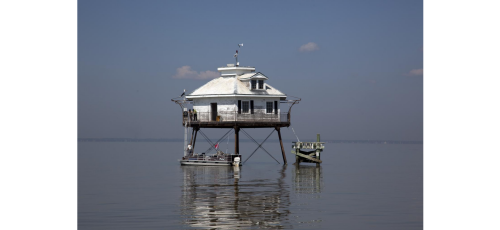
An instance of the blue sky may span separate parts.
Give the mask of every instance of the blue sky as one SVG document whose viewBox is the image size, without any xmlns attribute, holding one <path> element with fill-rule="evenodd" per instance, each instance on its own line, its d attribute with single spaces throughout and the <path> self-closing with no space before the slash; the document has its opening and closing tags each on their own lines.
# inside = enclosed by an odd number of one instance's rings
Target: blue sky
<svg viewBox="0 0 500 230">
<path fill-rule="evenodd" d="M 293 108 L 292 125 L 301 136 L 308 137 L 320 132 L 325 139 L 402 140 L 423 140 L 423 1 L 263 1 L 249 2 L 237 1 L 197 2 L 175 1 L 78 1 L 78 137 L 91 137 L 182 138 L 178 106 L 169 101 L 184 90 L 191 91 L 206 83 L 210 79 L 192 79 L 201 76 L 211 76 L 217 68 L 234 62 L 233 55 L 239 43 L 244 43 L 239 59 L 241 65 L 252 66 L 269 77 L 269 84 L 290 95 L 302 98 L 302 103 Z M 179 75 L 178 68 L 189 66 L 189 74 Z M 309 42 L 309 49 L 300 49 Z M 289 133 L 283 138 L 294 138 Z"/>
</svg>

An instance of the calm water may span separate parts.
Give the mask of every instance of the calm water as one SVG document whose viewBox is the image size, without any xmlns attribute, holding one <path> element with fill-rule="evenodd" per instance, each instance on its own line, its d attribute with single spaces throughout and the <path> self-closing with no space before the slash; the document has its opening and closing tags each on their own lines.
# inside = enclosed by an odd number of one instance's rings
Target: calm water
<svg viewBox="0 0 500 230">
<path fill-rule="evenodd" d="M 292 165 L 294 158 L 289 143 L 284 144 L 289 164 L 285 166 L 279 164 L 263 151 L 258 151 L 239 170 L 228 166 L 180 166 L 178 160 L 182 154 L 182 142 L 160 143 L 128 142 L 78 142 L 78 224 L 81 229 L 245 229 L 423 229 L 423 146 L 418 144 L 339 144 L 327 143 L 322 156 L 323 163 L 319 168 L 312 164 L 304 164 L 299 167 Z M 268 142 L 264 147 L 282 163 L 278 142 Z M 240 143 L 244 159 L 257 147 L 252 143 Z M 200 151 L 204 148 L 200 142 Z"/>
</svg>

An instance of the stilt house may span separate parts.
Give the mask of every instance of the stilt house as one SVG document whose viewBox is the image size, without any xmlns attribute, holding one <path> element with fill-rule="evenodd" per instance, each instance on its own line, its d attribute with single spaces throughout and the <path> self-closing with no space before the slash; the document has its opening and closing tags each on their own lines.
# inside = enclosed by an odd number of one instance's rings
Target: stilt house
<svg viewBox="0 0 500 230">
<path fill-rule="evenodd" d="M 228 63 L 227 67 L 219 67 L 220 77 L 214 79 L 185 96 L 183 100 L 171 99 L 182 107 L 183 111 L 183 126 L 193 128 L 193 133 L 190 143 L 194 148 L 196 140 L 196 135 L 200 128 L 229 128 L 234 129 L 235 135 L 235 149 L 234 154 L 239 154 L 239 134 L 240 128 L 274 128 L 278 132 L 284 161 L 286 164 L 286 159 L 282 142 L 280 128 L 290 126 L 290 114 L 292 106 L 301 100 L 287 100 L 287 95 L 266 82 L 270 79 L 261 72 L 256 72 L 254 67 L 245 67 Z M 186 110 L 185 104 L 192 104 L 192 108 L 196 111 L 196 116 L 188 116 Z M 284 103 L 290 103 L 291 105 L 283 111 L 280 106 Z"/>
</svg>

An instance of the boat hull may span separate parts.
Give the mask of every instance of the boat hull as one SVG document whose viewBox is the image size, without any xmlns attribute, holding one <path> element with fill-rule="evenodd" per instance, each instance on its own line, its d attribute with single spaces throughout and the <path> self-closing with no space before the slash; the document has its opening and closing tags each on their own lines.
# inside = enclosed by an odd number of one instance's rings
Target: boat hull
<svg viewBox="0 0 500 230">
<path fill-rule="evenodd" d="M 235 157 L 237 159 L 238 165 L 242 165 L 241 159 L 241 155 L 228 155 L 224 156 L 213 156 L 191 157 L 186 157 L 180 160 L 181 165 L 195 165 L 214 166 L 233 166 L 235 161 Z"/>
<path fill-rule="evenodd" d="M 211 161 L 193 160 L 180 160 L 181 165 L 196 165 L 215 166 L 232 166 L 233 164 L 233 162 L 227 161 Z M 238 165 L 241 165 L 241 161 L 240 164 Z"/>
</svg>

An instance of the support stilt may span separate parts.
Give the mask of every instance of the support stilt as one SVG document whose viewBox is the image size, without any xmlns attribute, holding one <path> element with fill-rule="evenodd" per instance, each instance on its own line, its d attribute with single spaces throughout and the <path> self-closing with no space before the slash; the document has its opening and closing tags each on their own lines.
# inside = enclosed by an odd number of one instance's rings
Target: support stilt
<svg viewBox="0 0 500 230">
<path fill-rule="evenodd" d="M 281 147 L 282 155 L 285 166 L 287 163 L 287 161 L 283 145 L 281 136 L 280 127 L 275 127 L 276 131 L 277 130 L 280 143 Z"/>
<path fill-rule="evenodd" d="M 193 145 L 193 141 L 195 129 L 193 127 L 192 129 L 192 134 L 190 143 L 191 147 Z"/>
<path fill-rule="evenodd" d="M 319 161 L 320 159 L 320 154 L 321 156 L 320 152 L 322 152 L 317 149 L 316 152 L 316 157 Z M 320 142 L 320 134 L 317 134 L 317 142 Z M 316 163 L 316 166 L 319 166 L 320 164 L 321 163 Z"/>
<path fill-rule="evenodd" d="M 194 150 L 196 141 L 197 133 L 199 129 L 200 128 L 195 128 L 194 131 L 195 129 L 194 138 L 192 144 L 192 149 L 194 154 Z"/>
<path fill-rule="evenodd" d="M 300 158 L 297 154 L 295 157 L 296 158 L 296 162 L 293 164 L 296 165 L 298 166 L 300 163 Z"/>
<path fill-rule="evenodd" d="M 234 127 L 235 133 L 235 153 L 233 153 L 237 155 L 241 154 L 239 152 L 239 132 L 240 128 L 237 126 Z"/>
</svg>

